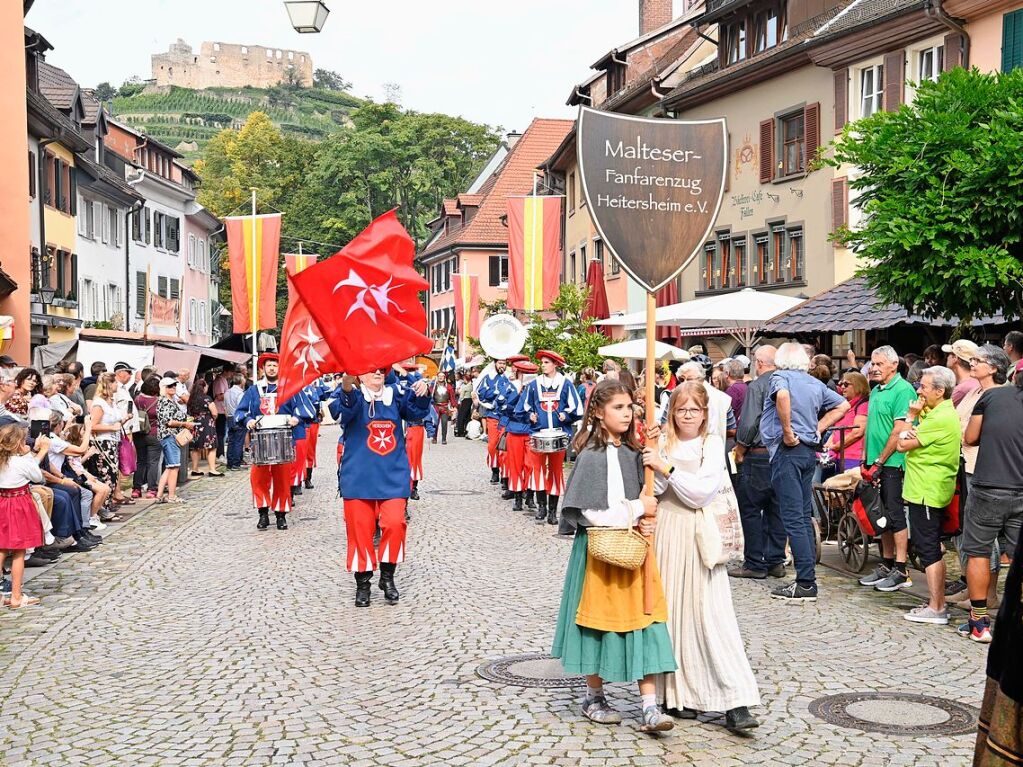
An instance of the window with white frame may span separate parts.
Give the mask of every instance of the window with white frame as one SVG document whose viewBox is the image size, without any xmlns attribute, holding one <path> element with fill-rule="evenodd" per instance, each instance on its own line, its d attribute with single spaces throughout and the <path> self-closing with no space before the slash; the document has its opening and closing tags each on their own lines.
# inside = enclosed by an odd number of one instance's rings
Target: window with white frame
<svg viewBox="0 0 1023 767">
<path fill-rule="evenodd" d="M 867 117 L 877 112 L 881 111 L 883 103 L 884 71 L 883 64 L 878 64 L 861 69 L 859 82 L 860 88 L 860 117 Z"/>
<path fill-rule="evenodd" d="M 928 81 L 936 82 L 942 71 L 944 66 L 944 45 L 938 45 L 919 51 L 917 57 L 917 64 L 916 81 L 920 83 Z"/>
<path fill-rule="evenodd" d="M 197 258 L 199 270 L 204 273 L 209 273 L 209 261 L 206 239 L 199 238 L 197 242 Z"/>
<path fill-rule="evenodd" d="M 189 234 L 186 254 L 187 258 L 187 262 L 190 267 L 195 268 L 196 266 L 196 238 L 194 234 Z"/>
<path fill-rule="evenodd" d="M 204 334 L 208 333 L 207 320 L 207 301 L 200 301 L 199 306 L 199 333 Z"/>
<path fill-rule="evenodd" d="M 92 291 L 93 285 L 91 279 L 83 279 L 79 292 L 79 311 L 82 319 L 90 321 L 95 320 L 95 305 Z"/>
<path fill-rule="evenodd" d="M 189 300 L 188 328 L 189 332 L 195 332 L 197 324 L 197 300 L 193 298 Z"/>
<path fill-rule="evenodd" d="M 113 207 L 107 207 L 107 216 L 109 220 L 109 228 L 110 232 L 109 243 L 112 247 L 116 248 L 120 246 L 119 229 L 119 218 L 117 209 Z"/>
</svg>

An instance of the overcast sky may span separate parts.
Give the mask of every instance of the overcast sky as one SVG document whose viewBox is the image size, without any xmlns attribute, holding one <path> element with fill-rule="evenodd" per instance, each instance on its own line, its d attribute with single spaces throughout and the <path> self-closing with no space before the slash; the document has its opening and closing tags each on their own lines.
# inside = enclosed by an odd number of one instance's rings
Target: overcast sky
<svg viewBox="0 0 1023 767">
<path fill-rule="evenodd" d="M 589 65 L 610 49 L 638 35 L 638 0 L 382 0 L 356 3 L 349 0 L 325 0 L 332 11 L 321 34 L 300 35 L 291 28 L 282 0 L 37 0 L 25 21 L 54 45 L 46 60 L 67 70 L 84 87 L 107 80 L 116 86 L 133 75 L 150 78 L 150 54 L 163 51 L 179 36 L 198 50 L 203 39 L 310 51 L 315 67 L 335 70 L 354 84 L 353 94 L 382 100 L 384 82 L 400 84 L 402 105 L 410 109 L 442 112 L 522 131 L 534 116 L 571 117 L 575 112 L 564 104 L 573 85 L 589 77 Z"/>
</svg>

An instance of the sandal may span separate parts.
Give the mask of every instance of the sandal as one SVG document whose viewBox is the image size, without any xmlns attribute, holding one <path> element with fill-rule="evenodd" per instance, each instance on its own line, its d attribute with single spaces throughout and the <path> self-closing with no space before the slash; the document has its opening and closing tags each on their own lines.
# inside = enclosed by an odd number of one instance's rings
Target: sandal
<svg viewBox="0 0 1023 767">
<path fill-rule="evenodd" d="M 136 505 L 136 501 L 132 499 L 128 498 L 122 498 L 120 499 L 115 499 L 114 502 L 117 505 L 129 506 Z"/>
<path fill-rule="evenodd" d="M 602 694 L 592 697 L 588 697 L 584 699 L 582 706 L 582 714 L 592 721 L 602 724 L 617 724 L 622 722 L 622 715 L 610 707 L 605 696 Z"/>
<path fill-rule="evenodd" d="M 210 472 L 205 476 L 216 477 L 222 477 L 226 475 L 222 472 Z"/>
<path fill-rule="evenodd" d="M 10 609 L 15 610 L 39 605 L 41 601 L 38 597 L 34 597 L 23 593 L 19 604 L 15 606 L 10 598 L 4 598 L 4 605 Z"/>
<path fill-rule="evenodd" d="M 643 722 L 638 729 L 642 732 L 661 732 L 668 731 L 674 728 L 674 723 L 671 718 L 662 713 L 658 706 L 648 706 L 643 711 Z"/>
<path fill-rule="evenodd" d="M 185 502 L 181 497 L 177 496 L 168 496 L 161 502 L 172 504 L 180 504 Z"/>
</svg>

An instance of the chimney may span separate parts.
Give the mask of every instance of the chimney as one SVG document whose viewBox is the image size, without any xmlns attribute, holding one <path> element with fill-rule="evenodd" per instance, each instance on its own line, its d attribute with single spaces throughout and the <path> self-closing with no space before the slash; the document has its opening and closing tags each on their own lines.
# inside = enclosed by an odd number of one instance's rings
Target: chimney
<svg viewBox="0 0 1023 767">
<path fill-rule="evenodd" d="M 644 35 L 669 23 L 673 19 L 672 0 L 639 0 L 639 32 L 640 36 Z"/>
</svg>

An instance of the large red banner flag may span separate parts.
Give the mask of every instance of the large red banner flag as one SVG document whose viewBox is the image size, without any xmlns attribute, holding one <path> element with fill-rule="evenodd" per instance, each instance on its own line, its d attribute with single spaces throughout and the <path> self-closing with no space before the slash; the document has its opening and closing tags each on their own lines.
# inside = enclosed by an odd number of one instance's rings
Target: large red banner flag
<svg viewBox="0 0 1023 767">
<path fill-rule="evenodd" d="M 455 319 L 457 338 L 460 344 L 465 344 L 469 336 L 478 337 L 480 324 L 479 313 L 479 276 L 455 274 L 454 279 L 455 309 Z"/>
<path fill-rule="evenodd" d="M 344 372 L 359 375 L 432 350 L 432 342 L 426 335 L 426 312 L 419 299 L 419 292 L 428 289 L 428 282 L 413 268 L 415 245 L 393 210 L 376 219 L 337 254 L 288 277 L 319 327 L 327 344 Z"/>
<path fill-rule="evenodd" d="M 325 340 L 315 320 L 300 297 L 296 296 L 293 302 L 288 308 L 281 337 L 281 345 L 278 388 L 278 401 L 282 403 L 287 401 L 307 385 L 325 373 L 343 371 L 343 363 L 335 357 Z"/>
<path fill-rule="evenodd" d="M 561 196 L 527 196 L 507 198 L 509 262 L 508 306 L 512 309 L 531 311 L 544 311 L 558 294 L 560 278 L 561 256 L 560 248 Z"/>
<path fill-rule="evenodd" d="M 300 253 L 298 254 L 288 253 L 284 255 L 285 269 L 288 274 L 296 274 L 302 271 L 306 268 L 316 263 L 318 259 L 318 255 L 314 253 Z M 289 282 L 288 285 L 288 304 L 289 310 L 294 304 L 298 297 L 296 292 Z"/>
<path fill-rule="evenodd" d="M 276 295 L 281 219 L 281 214 L 232 217 L 225 218 L 231 281 L 233 328 L 235 333 L 252 333 L 261 329 L 276 328 Z"/>
</svg>

